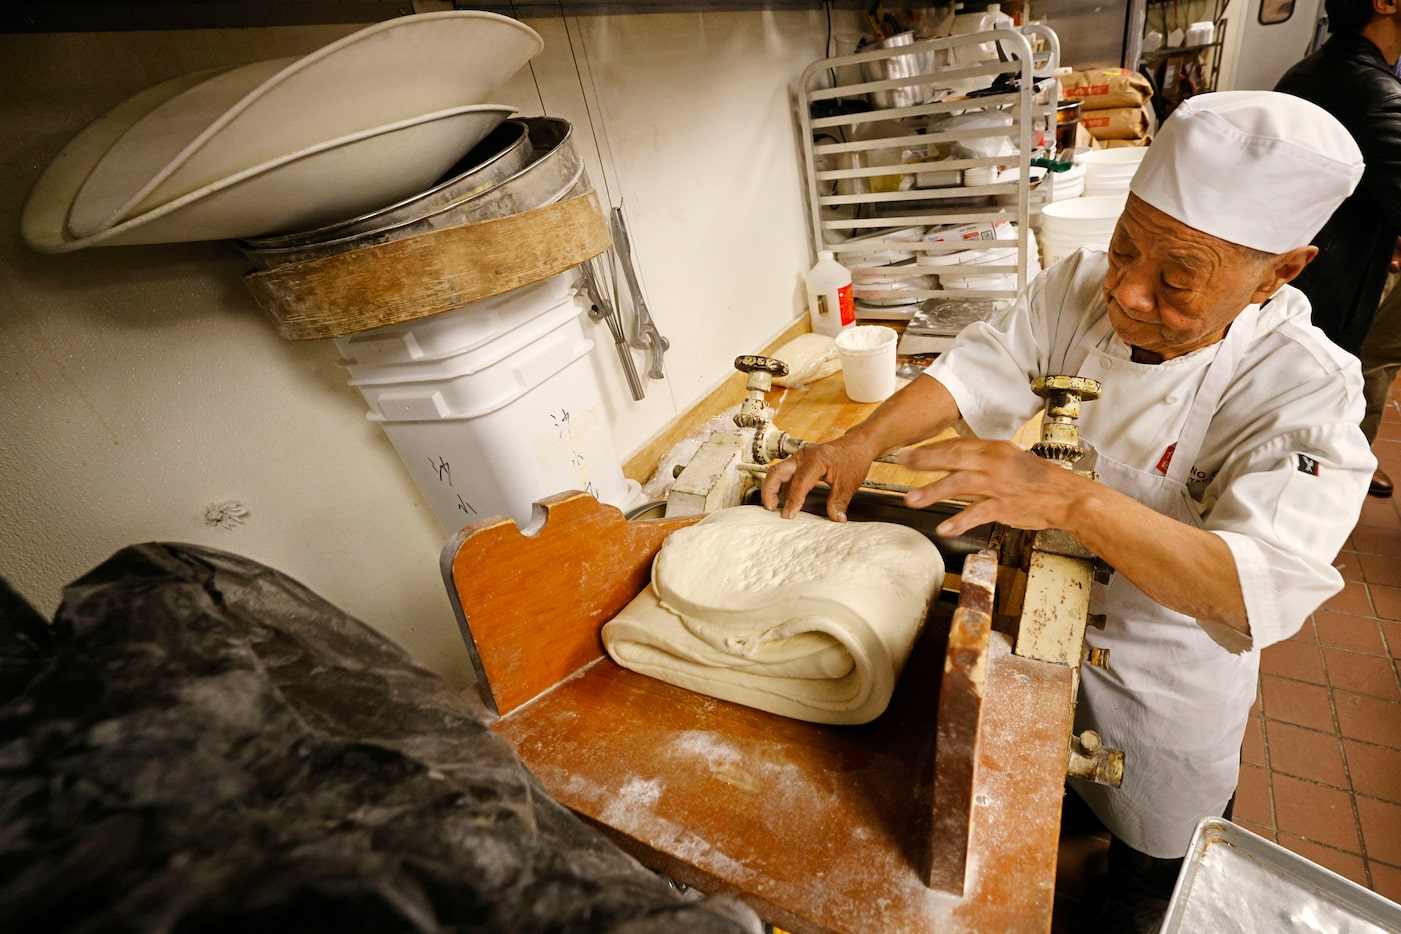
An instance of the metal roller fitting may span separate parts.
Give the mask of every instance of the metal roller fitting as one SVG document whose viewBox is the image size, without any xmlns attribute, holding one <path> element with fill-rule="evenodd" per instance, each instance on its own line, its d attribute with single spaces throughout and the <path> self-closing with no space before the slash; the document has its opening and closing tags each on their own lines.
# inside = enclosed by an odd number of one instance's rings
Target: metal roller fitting
<svg viewBox="0 0 1401 934">
<path fill-rule="evenodd" d="M 1041 439 L 1030 448 L 1033 454 L 1071 469 L 1085 454 L 1080 442 L 1079 429 L 1075 420 L 1079 418 L 1081 402 L 1100 398 L 1101 384 L 1093 379 L 1076 376 L 1049 375 L 1036 377 L 1031 384 L 1032 391 L 1046 400 Z"/>
<path fill-rule="evenodd" d="M 1097 668 L 1107 669 L 1109 665 L 1110 650 L 1106 649 L 1092 647 L 1088 645 L 1082 646 L 1081 661 Z"/>
<path fill-rule="evenodd" d="M 1075 376 L 1051 375 L 1036 377 L 1032 383 L 1032 390 L 1038 395 L 1044 397 L 1052 393 L 1074 393 L 1079 400 L 1092 401 L 1099 398 L 1102 388 L 1101 382 L 1091 378 Z"/>
</svg>

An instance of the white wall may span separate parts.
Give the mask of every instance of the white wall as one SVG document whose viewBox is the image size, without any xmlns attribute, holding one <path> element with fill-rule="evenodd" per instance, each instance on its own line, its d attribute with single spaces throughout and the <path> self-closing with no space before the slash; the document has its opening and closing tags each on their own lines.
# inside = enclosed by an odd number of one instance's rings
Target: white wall
<svg viewBox="0 0 1401 934">
<path fill-rule="evenodd" d="M 1296 0 L 1293 14 L 1285 22 L 1263 25 L 1258 21 L 1261 0 L 1231 0 L 1226 14 L 1230 21 L 1230 32 L 1224 44 L 1221 74 L 1218 86 L 1220 90 L 1271 90 L 1284 72 L 1307 54 L 1323 9 L 1322 0 Z"/>
<path fill-rule="evenodd" d="M 443 531 L 339 368 L 331 343 L 279 340 L 241 284 L 247 264 L 228 242 L 139 247 L 100 247 L 52 257 L 31 252 L 18 239 L 18 221 L 25 194 L 41 170 L 79 129 L 131 94 L 168 77 L 204 68 L 312 51 L 355 27 L 287 27 L 262 29 L 0 36 L 0 482 L 0 571 L 45 614 L 56 609 L 62 586 L 126 544 L 157 539 L 199 543 L 233 551 L 283 570 L 400 643 L 418 660 L 460 687 L 471 680 L 470 667 L 437 570 Z M 500 96 L 527 115 L 546 113 L 571 120 L 591 178 L 610 204 L 625 204 L 651 310 L 671 344 L 664 381 L 650 381 L 644 402 L 631 401 L 605 326 L 596 324 L 591 362 L 603 385 L 615 444 L 625 458 L 727 375 L 733 356 L 760 348 L 801 313 L 800 276 L 810 261 L 788 88 L 808 62 L 821 56 L 827 21 L 817 12 L 674 14 L 532 20 L 547 48 Z M 206 508 L 229 500 L 248 508 L 245 523 L 229 529 L 208 526 Z"/>
</svg>

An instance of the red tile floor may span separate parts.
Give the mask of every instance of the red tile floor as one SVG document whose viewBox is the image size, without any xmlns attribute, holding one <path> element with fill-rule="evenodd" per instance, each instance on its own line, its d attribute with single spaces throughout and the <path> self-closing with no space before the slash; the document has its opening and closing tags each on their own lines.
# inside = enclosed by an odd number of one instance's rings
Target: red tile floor
<svg viewBox="0 0 1401 934">
<path fill-rule="evenodd" d="M 1401 903 L 1401 502 L 1369 496 L 1356 527 L 1334 563 L 1346 581 L 1344 590 L 1326 602 L 1292 639 L 1262 650 L 1259 689 L 1242 752 L 1242 763 L 1234 822 L 1392 900 Z M 1073 931 L 1085 880 L 1102 871 L 1104 839 L 1092 820 L 1068 797 L 1054 931 Z M 1383 471 L 1401 481 L 1401 383 L 1396 383 L 1374 449 Z"/>
</svg>

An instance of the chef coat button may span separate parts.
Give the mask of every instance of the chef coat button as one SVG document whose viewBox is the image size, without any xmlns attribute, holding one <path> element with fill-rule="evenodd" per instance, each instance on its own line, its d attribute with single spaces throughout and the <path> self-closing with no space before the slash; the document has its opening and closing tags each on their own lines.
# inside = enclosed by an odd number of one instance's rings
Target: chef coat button
<svg viewBox="0 0 1401 934">
<path fill-rule="evenodd" d="M 1112 360 L 1106 359 L 1101 363 L 1105 369 L 1112 369 L 1113 364 Z"/>
<path fill-rule="evenodd" d="M 1163 399 L 1164 403 L 1169 405 L 1176 404 L 1178 400 L 1178 396 L 1174 394 L 1170 394 Z"/>
</svg>

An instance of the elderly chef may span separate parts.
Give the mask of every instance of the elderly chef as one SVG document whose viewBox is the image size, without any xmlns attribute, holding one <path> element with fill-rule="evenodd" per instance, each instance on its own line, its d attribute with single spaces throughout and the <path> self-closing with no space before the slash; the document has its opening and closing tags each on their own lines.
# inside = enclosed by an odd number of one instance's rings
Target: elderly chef
<svg viewBox="0 0 1401 934">
<path fill-rule="evenodd" d="M 1363 406 L 1359 366 L 1312 325 L 1303 293 L 1287 285 L 1317 253 L 1309 241 L 1356 184 L 1363 170 L 1362 155 L 1341 123 L 1309 102 L 1275 92 L 1206 93 L 1180 104 L 1144 157 L 1107 251 L 1084 249 L 1042 273 L 998 321 L 968 327 L 929 369 L 840 439 L 805 448 L 770 470 L 762 494 L 771 510 L 786 485 L 783 514 L 791 516 L 817 481 L 830 483 L 829 516 L 838 521 L 874 457 L 933 437 L 962 420 L 973 435 L 905 450 L 902 464 L 947 475 L 906 495 L 912 507 L 963 497 L 973 503 L 939 527 L 951 536 L 990 520 L 1025 529 L 1067 529 L 1118 571 L 1092 598 L 1108 624 L 1086 641 L 1112 651 L 1108 670 L 1084 668 L 1077 722 L 1127 754 L 1122 789 L 1076 782 L 1076 789 L 1114 835 L 1110 870 L 1146 899 L 1112 905 L 1101 929 L 1154 930 L 1198 819 L 1221 814 L 1235 791 L 1242 738 L 1255 694 L 1259 648 L 1289 637 L 1343 582 L 1331 562 L 1358 518 L 1375 464 L 1358 424 Z M 1091 452 L 1076 466 L 1097 471 L 1097 483 L 1003 442 L 1041 408 L 1029 385 L 1036 376 L 1064 374 L 1094 378 L 1103 384 L 1102 398 L 1081 407 L 1081 434 Z"/>
</svg>

